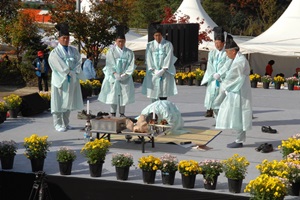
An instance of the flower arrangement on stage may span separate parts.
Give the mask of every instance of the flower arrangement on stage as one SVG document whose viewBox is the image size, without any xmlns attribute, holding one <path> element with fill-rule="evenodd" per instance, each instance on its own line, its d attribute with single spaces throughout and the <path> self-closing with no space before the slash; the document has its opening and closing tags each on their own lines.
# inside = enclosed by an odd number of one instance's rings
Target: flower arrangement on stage
<svg viewBox="0 0 300 200">
<path fill-rule="evenodd" d="M 282 139 L 281 144 L 282 145 L 278 146 L 278 150 L 279 148 L 284 158 L 291 153 L 295 152 L 300 150 L 300 139 L 294 137 L 290 137 L 290 138 L 287 139 L 289 140 L 283 140 Z"/>
<path fill-rule="evenodd" d="M 279 177 L 276 177 L 270 176 L 266 174 L 262 174 L 255 179 L 250 181 L 249 183 L 246 187 L 244 191 L 245 192 L 249 192 L 251 197 L 249 198 L 252 200 L 261 200 L 263 199 L 268 200 L 266 199 L 273 200 L 281 200 L 287 194 L 288 190 L 288 184 L 287 180 Z"/>
<path fill-rule="evenodd" d="M 91 83 L 92 88 L 95 89 L 101 88 L 101 84 L 100 80 L 93 80 Z"/>
<path fill-rule="evenodd" d="M 51 143 L 47 141 L 48 137 L 49 136 L 42 136 L 40 137 L 36 134 L 34 134 L 29 137 L 30 138 L 25 138 L 24 141 L 25 153 L 24 153 L 27 158 L 31 159 L 46 158 L 47 154 L 48 150 L 49 152 L 49 148 L 51 145 Z"/>
<path fill-rule="evenodd" d="M 6 104 L 8 109 L 15 109 L 19 108 L 22 102 L 22 98 L 20 96 L 13 94 L 10 95 L 5 97 L 3 97 L 3 101 L 4 100 Z"/>
<path fill-rule="evenodd" d="M 8 108 L 5 102 L 4 101 L 0 101 L 0 112 L 7 112 L 8 110 Z"/>
<path fill-rule="evenodd" d="M 202 80 L 204 75 L 204 71 L 199 68 L 198 68 L 193 72 L 196 74 L 195 79 L 201 81 Z"/>
<path fill-rule="evenodd" d="M 260 81 L 261 76 L 258 74 L 251 74 L 250 76 L 249 74 L 250 81 Z"/>
<path fill-rule="evenodd" d="M 51 92 L 47 91 L 48 92 L 40 91 L 39 94 L 45 101 L 50 101 L 51 99 Z"/>
<path fill-rule="evenodd" d="M 290 183 L 300 183 L 300 161 L 298 160 L 287 159 L 287 163 L 286 163 L 289 169 L 288 177 L 287 177 Z"/>
<path fill-rule="evenodd" d="M 261 79 L 262 82 L 269 83 L 272 81 L 272 77 L 268 75 L 264 75 L 266 76 L 262 76 Z"/>
<path fill-rule="evenodd" d="M 281 160 L 282 161 L 272 160 L 274 161 L 263 160 L 261 164 L 257 165 L 256 167 L 260 172 L 260 174 L 266 174 L 270 176 L 277 176 L 283 178 L 288 178 L 288 175 L 290 170 L 286 162 L 287 161 Z"/>
<path fill-rule="evenodd" d="M 187 75 L 188 79 L 194 79 L 196 76 L 196 74 L 193 70 L 192 72 L 188 72 Z"/>
<path fill-rule="evenodd" d="M 186 73 L 181 72 L 177 72 L 175 76 L 175 79 L 180 79 L 184 80 L 188 78 Z"/>
<path fill-rule="evenodd" d="M 273 81 L 276 83 L 284 83 L 285 81 L 285 79 L 284 78 L 280 76 L 277 76 L 273 78 Z"/>
<path fill-rule="evenodd" d="M 138 78 L 138 72 L 139 74 L 138 70 L 134 70 L 132 74 L 133 81 L 136 81 Z"/>
<path fill-rule="evenodd" d="M 140 158 L 138 162 L 138 167 L 144 171 L 156 171 L 161 168 L 162 163 L 160 159 L 151 155 L 147 156 L 145 156 Z"/>
<path fill-rule="evenodd" d="M 91 89 L 92 87 L 92 82 L 89 80 L 84 81 L 80 80 L 80 84 L 83 88 L 87 89 Z"/>
<path fill-rule="evenodd" d="M 0 142 L 0 157 L 6 157 L 15 156 L 18 148 L 17 145 L 17 143 L 13 140 L 9 140 L 11 141 L 4 141 Z"/>
<path fill-rule="evenodd" d="M 160 167 L 160 169 L 163 173 L 167 173 L 174 172 L 178 170 L 178 161 L 177 157 L 170 154 L 164 154 L 164 155 L 160 157 L 160 159 L 162 163 Z"/>
<path fill-rule="evenodd" d="M 299 80 L 298 78 L 297 80 L 297 78 L 293 76 L 294 77 L 289 77 L 284 80 L 289 84 L 297 84 Z"/>
<path fill-rule="evenodd" d="M 112 155 L 112 161 L 111 159 L 112 166 L 119 167 L 128 167 L 132 166 L 134 162 L 133 161 L 133 156 L 131 154 L 127 153 L 117 153 Z"/>
<path fill-rule="evenodd" d="M 111 144 L 107 139 L 102 138 L 100 139 L 96 139 L 93 141 L 87 142 L 81 150 L 81 152 L 86 158 L 87 156 L 87 162 L 90 164 L 94 164 L 105 160 L 105 158 Z"/>
<path fill-rule="evenodd" d="M 202 172 L 201 167 L 199 167 L 198 162 L 194 160 L 181 160 L 178 165 L 178 169 L 179 173 L 183 174 L 185 176 L 189 176 L 198 174 Z"/>
<path fill-rule="evenodd" d="M 59 147 L 61 148 L 57 151 L 56 158 L 57 161 L 62 163 L 67 162 L 73 162 L 77 157 L 75 151 L 67 147 Z"/>
<path fill-rule="evenodd" d="M 205 160 L 200 162 L 199 161 L 199 166 L 202 170 L 201 174 L 203 174 L 204 179 L 211 181 L 215 180 L 214 179 L 214 177 L 219 176 L 223 171 L 223 164 L 218 160 Z"/>
<path fill-rule="evenodd" d="M 247 173 L 247 169 L 250 163 L 249 162 L 246 158 L 246 157 L 241 156 L 238 154 L 234 154 L 233 156 L 227 159 L 222 161 L 223 167 L 223 171 L 225 172 L 225 176 L 230 179 L 240 180 L 245 178 L 245 177 Z"/>
<path fill-rule="evenodd" d="M 139 80 L 140 79 L 141 79 L 145 77 L 146 73 L 144 70 L 140 70 L 138 73 Z"/>
</svg>

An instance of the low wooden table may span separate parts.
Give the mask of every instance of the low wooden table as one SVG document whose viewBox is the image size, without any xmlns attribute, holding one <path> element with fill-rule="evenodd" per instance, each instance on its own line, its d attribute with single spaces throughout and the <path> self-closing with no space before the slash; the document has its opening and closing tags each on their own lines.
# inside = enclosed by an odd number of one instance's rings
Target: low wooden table
<svg viewBox="0 0 300 200">
<path fill-rule="evenodd" d="M 110 142 L 111 138 L 111 134 L 114 135 L 124 135 L 124 137 L 127 135 L 133 136 L 137 136 L 140 140 L 142 145 L 142 153 L 146 152 L 145 151 L 145 146 L 146 140 L 145 142 L 145 137 L 149 138 L 149 142 L 148 140 L 147 142 L 151 143 L 152 148 L 156 147 L 155 146 L 155 137 L 162 134 L 165 134 L 165 131 L 171 128 L 171 126 L 167 125 L 163 125 L 149 124 L 149 125 L 152 129 L 149 130 L 155 130 L 150 132 L 153 132 L 151 133 L 142 133 L 132 132 L 127 129 L 124 130 L 120 132 L 111 131 L 103 130 L 96 130 L 92 129 L 88 131 L 91 133 L 96 133 L 96 136 L 98 139 L 103 138 L 107 138 Z"/>
</svg>

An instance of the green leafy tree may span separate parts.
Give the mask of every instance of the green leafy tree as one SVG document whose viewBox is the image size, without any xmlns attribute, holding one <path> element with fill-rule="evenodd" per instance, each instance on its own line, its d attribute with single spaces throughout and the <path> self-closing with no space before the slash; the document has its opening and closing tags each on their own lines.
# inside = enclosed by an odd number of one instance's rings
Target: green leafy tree
<svg viewBox="0 0 300 200">
<path fill-rule="evenodd" d="M 95 56 L 95 66 L 97 66 L 97 62 L 101 53 L 103 53 L 104 49 L 110 45 L 111 45 L 114 40 L 115 36 L 112 29 L 115 25 L 120 24 L 127 25 L 129 12 L 126 10 L 129 9 L 133 1 L 126 1 L 118 0 L 111 2 L 91 2 L 91 7 L 89 11 L 85 11 L 80 12 L 80 13 L 76 11 L 76 5 L 74 0 L 45 0 L 48 6 L 49 10 L 51 14 L 51 20 L 55 23 L 68 22 L 70 27 L 70 31 L 74 36 L 76 40 L 75 44 L 80 46 L 83 52 L 86 53 L 92 52 Z"/>
<path fill-rule="evenodd" d="M 179 0 L 150 0 L 152 1 L 146 0 L 138 0 L 133 3 L 132 11 L 130 15 L 130 21 L 129 23 L 130 27 L 143 28 L 148 28 L 148 24 L 152 22 L 161 21 L 162 21 L 165 7 L 170 7 L 173 13 L 174 12 L 175 12 L 180 5 L 180 3 L 183 1 Z"/>
</svg>

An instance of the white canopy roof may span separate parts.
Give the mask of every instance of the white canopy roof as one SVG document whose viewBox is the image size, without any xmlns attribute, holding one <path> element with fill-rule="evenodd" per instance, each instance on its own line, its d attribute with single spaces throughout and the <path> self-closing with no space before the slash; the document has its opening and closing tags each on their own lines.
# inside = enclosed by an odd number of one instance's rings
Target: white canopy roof
<svg viewBox="0 0 300 200">
<path fill-rule="evenodd" d="M 253 39 L 246 42 L 241 45 L 241 49 L 243 53 L 261 53 L 273 55 L 284 56 L 300 56 L 300 0 L 293 0 L 289 6 L 279 19 L 267 30 L 263 33 Z"/>
</svg>

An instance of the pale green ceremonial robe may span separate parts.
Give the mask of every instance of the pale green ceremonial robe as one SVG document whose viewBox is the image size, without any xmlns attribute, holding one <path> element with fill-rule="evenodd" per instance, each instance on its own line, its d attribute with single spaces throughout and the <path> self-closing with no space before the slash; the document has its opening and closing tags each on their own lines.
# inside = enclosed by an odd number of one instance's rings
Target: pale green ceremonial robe
<svg viewBox="0 0 300 200">
<path fill-rule="evenodd" d="M 76 48 L 69 46 L 67 52 L 60 43 L 56 48 L 52 50 L 48 58 L 49 64 L 52 70 L 51 85 L 51 113 L 60 112 L 70 111 L 75 110 L 81 110 L 83 107 L 83 102 L 80 84 L 78 80 L 86 80 L 81 68 L 81 56 Z"/>
<path fill-rule="evenodd" d="M 176 95 L 178 93 L 177 88 L 175 81 L 176 70 L 174 65 L 177 59 L 173 53 L 173 47 L 172 43 L 168 41 L 163 39 L 160 45 L 154 40 L 149 42 L 146 49 L 146 75 L 143 82 L 142 87 L 142 94 L 146 95 L 148 98 L 157 99 L 160 97 L 168 97 Z M 156 70 L 167 69 L 161 77 L 156 76 L 150 69 Z"/>
<path fill-rule="evenodd" d="M 105 77 L 102 84 L 101 91 L 99 95 L 98 100 L 106 104 L 114 104 L 124 106 L 135 102 L 135 96 L 134 85 L 132 75 L 136 67 L 134 63 L 135 59 L 134 53 L 124 46 L 122 56 L 116 48 L 119 47 L 115 46 L 108 51 L 106 58 L 106 65 L 103 69 L 103 74 L 104 72 Z M 115 72 L 119 74 L 126 74 L 126 78 L 122 80 L 117 80 L 114 75 Z"/>
<path fill-rule="evenodd" d="M 201 85 L 207 84 L 206 93 L 204 102 L 204 106 L 207 110 L 211 109 L 215 109 L 214 105 L 214 101 L 217 97 L 219 94 L 219 89 L 222 83 L 222 81 L 225 77 L 232 60 L 228 58 L 224 49 L 220 51 L 216 49 L 210 51 L 208 57 L 207 69 L 206 70 L 204 76 L 202 80 Z M 220 76 L 220 80 L 215 80 L 213 76 L 217 72 Z"/>
<path fill-rule="evenodd" d="M 175 104 L 167 100 L 158 100 L 149 105 L 145 108 L 142 110 L 141 115 L 144 115 L 149 116 L 147 115 L 154 112 L 157 116 L 158 118 L 158 122 L 159 122 L 164 119 L 169 123 L 167 124 L 173 127 L 171 129 L 167 131 L 167 134 L 181 134 L 189 132 L 188 130 L 183 130 L 184 123 L 183 119 L 179 110 Z"/>
<path fill-rule="evenodd" d="M 248 62 L 246 58 L 239 52 L 238 52 L 230 67 L 225 78 L 222 83 L 221 91 L 226 91 L 227 94 L 220 107 L 219 112 L 217 116 L 216 123 L 216 129 L 228 129 L 241 130 L 246 131 L 252 129 L 252 97 L 249 77 L 250 71 L 250 67 Z"/>
</svg>

